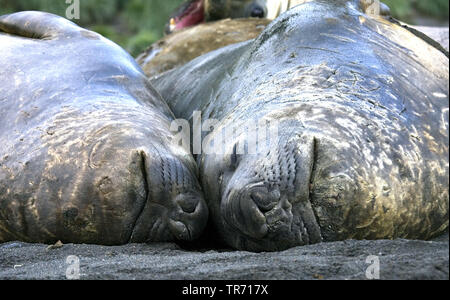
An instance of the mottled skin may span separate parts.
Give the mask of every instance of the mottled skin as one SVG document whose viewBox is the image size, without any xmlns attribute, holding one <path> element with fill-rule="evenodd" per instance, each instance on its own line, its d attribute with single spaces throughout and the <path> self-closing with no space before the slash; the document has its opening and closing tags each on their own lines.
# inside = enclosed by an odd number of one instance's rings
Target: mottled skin
<svg viewBox="0 0 450 300">
<path fill-rule="evenodd" d="M 201 234 L 206 224 L 208 213 L 196 175 L 196 166 L 192 156 L 176 144 L 169 129 L 173 116 L 166 104 L 150 84 L 134 60 L 118 46 L 95 33 L 87 31 L 60 17 L 38 12 L 25 12 L 0 17 L 0 99 L 0 242 L 15 240 L 50 243 L 60 240 L 66 243 L 83 243 L 113 245 L 137 242 L 192 240 Z"/>
<path fill-rule="evenodd" d="M 256 40 L 227 47 L 198 58 L 183 67 L 167 73 L 152 82 L 167 100 L 177 117 L 190 119 L 194 110 L 201 111 L 203 119 L 213 118 L 221 121 L 208 136 L 207 141 L 216 140 L 223 128 L 239 125 L 248 120 L 279 120 L 279 134 L 272 147 L 258 155 L 235 153 L 236 145 L 243 142 L 243 136 L 233 137 L 223 143 L 227 154 L 203 154 L 198 157 L 202 183 L 216 234 L 233 248 L 257 251 L 272 251 L 310 243 L 348 239 L 368 239 L 395 238 L 428 239 L 446 231 L 449 221 L 449 148 L 448 114 L 449 110 L 449 60 L 443 53 L 403 28 L 376 16 L 368 16 L 361 11 L 358 1 L 329 0 L 309 2 L 294 8 L 274 21 Z"/>
<path fill-rule="evenodd" d="M 256 38 L 265 28 L 269 24 L 269 20 L 252 18 L 250 19 L 229 19 L 201 24 L 196 26 L 172 33 L 152 45 L 136 59 L 148 77 L 153 77 L 172 69 L 183 65 L 197 57 L 228 45 L 245 41 Z"/>
</svg>

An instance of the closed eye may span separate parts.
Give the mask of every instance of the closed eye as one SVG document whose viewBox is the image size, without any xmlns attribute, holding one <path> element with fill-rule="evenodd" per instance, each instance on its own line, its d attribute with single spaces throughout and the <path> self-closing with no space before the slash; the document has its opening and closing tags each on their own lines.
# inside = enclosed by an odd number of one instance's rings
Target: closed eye
<svg viewBox="0 0 450 300">
<path fill-rule="evenodd" d="M 237 147 L 237 142 L 233 147 L 233 151 L 231 155 L 231 167 L 235 169 L 237 168 L 238 164 Z"/>
</svg>

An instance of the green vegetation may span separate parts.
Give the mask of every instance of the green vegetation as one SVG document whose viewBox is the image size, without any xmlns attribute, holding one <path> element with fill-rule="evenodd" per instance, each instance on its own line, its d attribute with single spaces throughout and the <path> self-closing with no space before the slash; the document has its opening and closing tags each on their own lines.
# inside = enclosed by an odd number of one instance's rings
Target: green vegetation
<svg viewBox="0 0 450 300">
<path fill-rule="evenodd" d="M 393 16 L 403 21 L 411 23 L 415 23 L 415 20 L 418 15 L 421 15 L 426 17 L 439 19 L 448 21 L 449 15 L 449 0 L 383 0 L 391 9 Z"/>
<path fill-rule="evenodd" d="M 136 56 L 153 42 L 162 37 L 165 24 L 170 14 L 183 0 L 80 0 L 80 20 L 74 20 L 77 24 L 98 32 L 119 44 L 132 54 Z M 414 17 L 418 14 L 449 21 L 449 0 L 383 0 L 390 6 L 395 17 L 407 22 L 414 23 Z M 25 10 L 42 10 L 64 16 L 68 5 L 65 0 L 0 0 L 0 15 Z"/>
<path fill-rule="evenodd" d="M 152 43 L 162 37 L 165 25 L 171 12 L 184 0 L 80 0 L 80 20 L 72 20 L 77 24 L 95 31 L 114 41 L 123 47 L 133 55 L 137 55 Z M 67 7 L 66 0 L 0 0 L 0 15 L 25 10 L 38 10 L 53 13 L 61 16 L 65 16 Z"/>
</svg>

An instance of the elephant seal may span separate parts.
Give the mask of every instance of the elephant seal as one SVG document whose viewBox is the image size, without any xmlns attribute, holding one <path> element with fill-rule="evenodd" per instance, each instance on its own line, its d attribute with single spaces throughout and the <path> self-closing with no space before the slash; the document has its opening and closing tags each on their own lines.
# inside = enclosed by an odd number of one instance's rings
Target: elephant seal
<svg viewBox="0 0 450 300">
<path fill-rule="evenodd" d="M 226 19 L 218 21 L 204 23 L 180 30 L 176 31 L 151 45 L 147 50 L 138 56 L 137 61 L 143 69 L 146 75 L 150 78 L 157 76 L 167 71 L 183 65 L 195 58 L 202 55 L 226 46 L 256 38 L 272 20 L 282 12 L 286 11 L 296 5 L 308 2 L 304 0 L 290 1 L 285 3 L 281 1 L 270 1 L 267 3 L 270 14 L 266 18 L 258 19 L 254 18 L 240 19 Z M 415 27 L 401 23 L 388 16 L 390 12 L 388 7 L 381 3 L 379 8 L 377 9 L 369 5 L 370 1 L 361 0 L 360 7 L 364 12 L 377 13 L 390 20 L 401 25 L 416 35 L 425 40 L 433 46 L 438 48 L 448 56 L 448 29 L 442 28 Z"/>
<path fill-rule="evenodd" d="M 142 242 L 188 240 L 198 238 L 206 225 L 208 212 L 196 175 L 196 165 L 191 155 L 176 143 L 170 130 L 173 114 L 131 57 L 117 45 L 93 32 L 85 30 L 62 18 L 42 12 L 22 12 L 0 17 L 0 77 L 5 79 L 0 84 L 0 238 L 0 242 L 16 240 L 51 244 L 59 240 L 65 243 L 81 243 L 111 245 Z"/>
<path fill-rule="evenodd" d="M 214 145 L 217 151 L 199 152 L 200 176 L 210 213 L 214 234 L 236 249 L 256 251 L 273 251 L 312 243 L 350 239 L 429 239 L 444 232 L 449 225 L 449 123 L 449 60 L 444 54 L 407 30 L 380 17 L 364 14 L 356 0 L 316 0 L 296 7 L 276 19 L 257 39 L 217 50 L 201 57 L 152 81 L 178 117 L 199 122 L 198 110 L 202 113 L 204 136 L 203 145 Z M 264 140 L 258 144 L 258 151 L 253 155 L 242 146 L 251 144 L 249 136 L 260 135 L 260 131 L 250 130 L 223 137 L 223 131 L 232 128 L 245 128 L 245 124 L 261 121 L 278 122 L 278 134 L 271 136 L 269 147 L 264 146 Z"/>
<path fill-rule="evenodd" d="M 217 49 L 233 44 L 256 38 L 263 31 L 270 21 L 266 19 L 227 19 L 215 22 L 206 23 L 172 33 L 152 45 L 136 59 L 148 77 L 153 77 L 172 69 L 183 65 L 197 57 Z"/>
<path fill-rule="evenodd" d="M 422 32 L 429 37 L 437 42 L 438 42 L 448 53 L 450 48 L 449 43 L 449 28 L 447 27 L 436 27 L 420 26 L 416 26 L 413 28 L 420 32 Z"/>
</svg>

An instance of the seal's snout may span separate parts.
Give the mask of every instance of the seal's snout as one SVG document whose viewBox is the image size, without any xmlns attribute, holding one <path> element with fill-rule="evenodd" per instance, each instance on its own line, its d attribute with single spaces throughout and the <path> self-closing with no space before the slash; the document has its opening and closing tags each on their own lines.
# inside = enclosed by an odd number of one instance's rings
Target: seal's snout
<svg viewBox="0 0 450 300">
<path fill-rule="evenodd" d="M 278 251 L 297 246 L 321 242 L 320 229 L 315 219 L 310 203 L 307 201 L 300 201 L 290 198 L 288 191 L 277 188 L 272 189 L 262 186 L 255 187 L 252 183 L 246 187 L 235 189 L 231 192 L 223 204 L 222 209 L 225 222 L 230 228 L 234 235 L 235 247 L 242 250 L 259 251 Z"/>
<path fill-rule="evenodd" d="M 166 154 L 152 160 L 148 174 L 149 196 L 148 202 L 152 204 L 156 202 L 158 206 L 162 207 L 165 212 L 159 220 L 161 229 L 157 230 L 150 229 L 150 239 L 159 240 L 158 230 L 170 233 L 177 240 L 190 241 L 199 237 L 203 231 L 206 225 L 208 217 L 208 209 L 199 184 L 194 173 L 189 168 L 183 158 L 166 152 Z"/>
<path fill-rule="evenodd" d="M 196 177 L 192 170 L 188 167 L 189 163 L 185 159 L 167 151 L 164 152 L 156 148 L 150 148 L 146 151 L 141 152 L 142 169 L 142 173 L 145 180 L 147 199 L 143 205 L 134 229 L 131 242 L 161 242 L 177 240 L 190 241 L 199 237 L 203 231 L 206 225 L 208 217 L 208 210 L 200 187 Z"/>
<path fill-rule="evenodd" d="M 181 212 L 188 214 L 192 214 L 196 212 L 200 207 L 201 206 L 201 202 L 198 197 L 196 197 L 192 195 L 188 195 L 182 194 L 183 195 L 178 195 L 175 201 L 178 205 L 180 209 Z"/>
<path fill-rule="evenodd" d="M 280 200 L 275 207 L 271 210 L 266 213 L 266 217 L 269 227 L 272 231 L 276 231 L 281 228 L 286 227 L 286 229 L 290 228 L 291 223 L 293 218 L 292 211 L 292 206 L 288 200 L 287 199 Z"/>
<path fill-rule="evenodd" d="M 250 201 L 254 202 L 259 210 L 264 216 L 266 225 L 269 232 L 274 233 L 284 231 L 289 231 L 291 227 L 293 219 L 292 208 L 291 204 L 286 197 L 281 197 L 280 189 L 275 189 L 269 192 L 266 188 L 258 188 L 250 193 Z"/>
<path fill-rule="evenodd" d="M 264 153 L 257 155 L 243 155 L 226 185 L 223 195 L 221 209 L 225 226 L 229 226 L 229 230 L 238 237 L 234 237 L 235 247 L 239 249 L 257 251 L 278 251 L 297 246 L 321 242 L 321 230 L 316 220 L 310 200 L 310 190 L 315 158 L 316 143 L 313 136 L 300 136 L 294 135 L 287 142 L 279 141 Z"/>
<path fill-rule="evenodd" d="M 169 228 L 172 234 L 179 240 L 191 241 L 200 237 L 207 222 L 208 216 L 208 209 L 202 195 L 199 193 L 191 192 L 177 195 L 173 201 L 175 205 L 174 209 L 169 220 Z"/>
<path fill-rule="evenodd" d="M 269 193 L 268 189 L 264 187 L 257 187 L 250 191 L 249 195 L 252 200 L 253 200 L 260 210 L 264 214 L 274 209 L 278 202 L 280 198 L 280 194 L 279 190 L 275 190 Z"/>
</svg>

